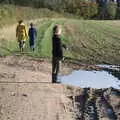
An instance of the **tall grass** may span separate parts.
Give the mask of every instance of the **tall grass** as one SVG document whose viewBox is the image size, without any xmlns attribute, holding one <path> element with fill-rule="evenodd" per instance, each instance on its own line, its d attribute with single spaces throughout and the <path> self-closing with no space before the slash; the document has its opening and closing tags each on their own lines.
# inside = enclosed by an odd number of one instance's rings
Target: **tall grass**
<svg viewBox="0 0 120 120">
<path fill-rule="evenodd" d="M 15 22 L 21 19 L 26 20 L 34 19 L 39 18 L 43 18 L 47 17 L 48 18 L 53 18 L 51 17 L 55 18 L 64 17 L 64 14 L 59 14 L 56 12 L 50 10 L 46 8 L 43 9 L 43 8 L 40 9 L 27 7 L 23 7 L 12 5 L 8 5 L 0 4 L 0 26 L 4 26 L 6 24 L 10 24 Z"/>
</svg>

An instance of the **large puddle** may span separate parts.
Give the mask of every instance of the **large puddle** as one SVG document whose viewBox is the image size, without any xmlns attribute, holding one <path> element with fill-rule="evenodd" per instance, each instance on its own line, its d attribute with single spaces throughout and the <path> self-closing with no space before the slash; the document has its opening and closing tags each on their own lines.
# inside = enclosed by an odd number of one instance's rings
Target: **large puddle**
<svg viewBox="0 0 120 120">
<path fill-rule="evenodd" d="M 101 69 L 100 71 L 92 70 L 93 71 L 79 70 L 74 70 L 72 73 L 72 74 L 65 76 L 59 76 L 58 81 L 59 82 L 63 83 L 64 84 L 76 86 L 78 86 L 82 88 L 86 88 L 88 87 L 100 89 L 101 88 L 108 88 L 112 87 L 118 89 L 120 89 L 120 68 L 119 66 L 105 65 L 98 65 Z"/>
</svg>

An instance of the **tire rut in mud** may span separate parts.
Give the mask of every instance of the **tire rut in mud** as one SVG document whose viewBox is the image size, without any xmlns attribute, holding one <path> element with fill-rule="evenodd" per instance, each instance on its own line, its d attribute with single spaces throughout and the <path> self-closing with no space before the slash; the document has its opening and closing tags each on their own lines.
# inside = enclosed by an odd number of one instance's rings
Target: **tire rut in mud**
<svg viewBox="0 0 120 120">
<path fill-rule="evenodd" d="M 120 92 L 119 90 L 111 89 L 112 88 L 106 89 L 95 90 L 93 89 L 86 88 L 82 90 L 84 91 L 80 93 L 80 95 L 73 96 L 72 103 L 73 101 L 73 120 L 118 120 L 120 117 L 119 109 L 120 99 L 119 100 L 120 96 Z M 116 103 L 116 107 L 113 103 L 115 102 L 112 98 L 113 94 L 115 94 L 118 98 L 118 103 Z"/>
</svg>

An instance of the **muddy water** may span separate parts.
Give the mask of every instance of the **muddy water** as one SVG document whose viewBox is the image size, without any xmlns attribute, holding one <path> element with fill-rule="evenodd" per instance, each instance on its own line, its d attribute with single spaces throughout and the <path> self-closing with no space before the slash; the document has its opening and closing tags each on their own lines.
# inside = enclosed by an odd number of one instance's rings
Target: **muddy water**
<svg viewBox="0 0 120 120">
<path fill-rule="evenodd" d="M 100 89 L 101 88 L 108 88 L 112 87 L 118 89 L 120 89 L 120 68 L 119 66 L 105 65 L 98 65 L 96 66 L 100 67 L 100 71 L 93 70 L 89 71 L 83 70 L 74 70 L 72 73 L 72 74 L 65 76 L 59 76 L 59 82 L 63 83 L 64 84 L 72 85 L 77 86 L 84 88 L 88 87 Z"/>
</svg>

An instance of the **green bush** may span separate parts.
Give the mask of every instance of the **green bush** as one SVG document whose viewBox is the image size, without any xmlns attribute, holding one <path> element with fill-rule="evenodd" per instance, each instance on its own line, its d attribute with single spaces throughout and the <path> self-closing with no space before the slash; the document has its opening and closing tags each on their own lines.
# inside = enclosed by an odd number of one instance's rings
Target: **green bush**
<svg viewBox="0 0 120 120">
<path fill-rule="evenodd" d="M 70 1 L 66 4 L 66 8 L 67 12 L 73 13 L 78 15 L 84 18 L 85 19 L 89 19 L 96 15 L 98 11 L 98 5 L 96 3 L 90 2 L 85 2 L 82 0 L 77 1 L 79 0 L 77 0 L 73 0 L 75 1 Z"/>
<path fill-rule="evenodd" d="M 116 14 L 116 19 L 120 19 L 120 7 L 117 7 Z"/>
<path fill-rule="evenodd" d="M 87 3 L 85 3 L 81 4 L 80 9 L 80 13 L 82 17 L 83 15 L 83 18 L 88 19 L 89 19 L 96 15 L 98 11 L 97 4 L 89 2 Z"/>
<path fill-rule="evenodd" d="M 107 7 L 108 15 L 109 19 L 115 19 L 117 10 L 117 4 L 112 2 L 111 2 L 109 3 L 108 3 Z"/>
</svg>

